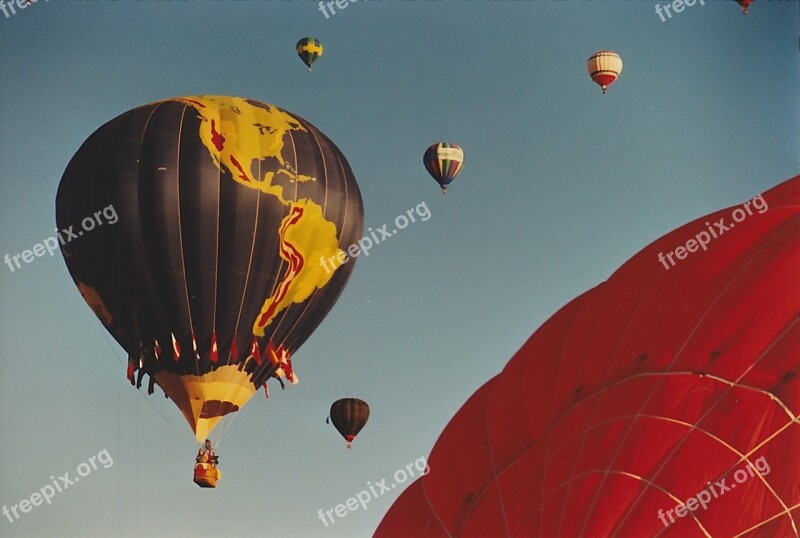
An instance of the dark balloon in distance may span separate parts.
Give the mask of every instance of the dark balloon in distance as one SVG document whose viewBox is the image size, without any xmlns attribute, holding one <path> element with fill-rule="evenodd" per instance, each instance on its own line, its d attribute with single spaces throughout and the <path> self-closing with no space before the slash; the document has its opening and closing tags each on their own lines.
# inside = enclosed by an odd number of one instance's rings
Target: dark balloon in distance
<svg viewBox="0 0 800 538">
<path fill-rule="evenodd" d="M 352 443 L 357 435 L 365 425 L 368 420 L 370 412 L 369 404 L 357 398 L 345 398 L 336 401 L 331 405 L 330 412 L 330 419 L 335 427 L 347 442 L 347 448 L 351 448 Z"/>
<path fill-rule="evenodd" d="M 323 54 L 323 47 L 321 43 L 318 39 L 311 37 L 307 37 L 299 40 L 296 45 L 296 52 L 301 59 L 307 66 L 310 73 L 312 66 Z"/>
</svg>

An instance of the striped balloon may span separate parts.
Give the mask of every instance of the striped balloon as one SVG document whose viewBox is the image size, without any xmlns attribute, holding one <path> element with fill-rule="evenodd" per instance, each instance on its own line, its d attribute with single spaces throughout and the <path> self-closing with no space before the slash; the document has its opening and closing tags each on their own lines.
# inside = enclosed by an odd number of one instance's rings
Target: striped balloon
<svg viewBox="0 0 800 538">
<path fill-rule="evenodd" d="M 623 65 L 621 58 L 616 52 L 610 51 L 598 51 L 589 58 L 587 64 L 587 70 L 593 81 L 601 86 L 604 95 L 607 89 L 617 78 L 622 71 Z"/>
<path fill-rule="evenodd" d="M 431 145 L 426 151 L 423 160 L 426 169 L 442 188 L 442 194 L 446 193 L 447 186 L 459 173 L 463 165 L 464 157 L 463 151 L 458 145 L 444 142 Z"/>
<path fill-rule="evenodd" d="M 351 448 L 356 435 L 362 430 L 369 418 L 370 410 L 369 405 L 365 402 L 357 398 L 343 398 L 335 402 L 331 405 L 329 417 L 335 427 L 345 439 L 347 444 L 347 448 Z"/>
</svg>

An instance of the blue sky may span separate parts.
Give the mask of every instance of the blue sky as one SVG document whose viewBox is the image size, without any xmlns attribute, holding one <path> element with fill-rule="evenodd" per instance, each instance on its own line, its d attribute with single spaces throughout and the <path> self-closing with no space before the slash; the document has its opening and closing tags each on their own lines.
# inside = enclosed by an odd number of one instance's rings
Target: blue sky
<svg viewBox="0 0 800 538">
<path fill-rule="evenodd" d="M 125 357 L 78 295 L 60 255 L 41 257 L 13 272 L 0 264 L 0 429 L 3 449 L 0 505 L 12 506 L 88 460 L 105 449 L 113 460 L 12 523 L 0 514 L 2 536 L 369 536 L 402 489 L 402 484 L 325 528 L 316 511 L 330 509 L 429 453 L 442 428 L 473 391 L 501 368 L 534 330 L 567 301 L 605 279 L 630 256 L 666 232 L 699 215 L 742 202 L 798 173 L 798 2 L 756 1 L 745 18 L 733 1 L 705 1 L 661 22 L 651 2 L 489 2 L 357 1 L 326 20 L 314 2 L 39 2 L 7 18 L 0 15 L 0 183 L 0 256 L 19 253 L 55 233 L 54 201 L 59 180 L 71 156 L 97 127 L 126 110 L 165 97 L 199 94 L 237 95 L 272 103 L 311 121 L 338 145 L 350 162 L 363 194 L 366 226 L 377 228 L 425 202 L 431 219 L 417 221 L 358 259 L 352 278 L 334 309 L 293 359 L 301 382 L 265 401 L 261 392 L 218 432 L 223 477 L 217 490 L 202 490 L 190 482 L 196 443 L 180 412 L 158 393 L 148 398 L 125 381 Z M 324 421 L 332 400 L 354 395 L 370 402 L 372 417 L 351 451 Z M 464 147 L 464 169 L 443 197 L 420 163 L 424 148 L 442 139 Z M 625 64 L 621 76 L 604 97 L 585 72 L 586 58 L 602 48 L 619 51 Z M 322 40 L 325 53 L 309 74 L 294 52 L 295 41 L 309 34 Z"/>
</svg>

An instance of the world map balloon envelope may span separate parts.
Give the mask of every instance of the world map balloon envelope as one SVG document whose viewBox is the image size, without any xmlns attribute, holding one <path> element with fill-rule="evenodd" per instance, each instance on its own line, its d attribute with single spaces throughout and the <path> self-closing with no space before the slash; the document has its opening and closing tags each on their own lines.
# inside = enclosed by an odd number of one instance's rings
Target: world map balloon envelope
<svg viewBox="0 0 800 538">
<path fill-rule="evenodd" d="M 503 536 L 582 537 L 607 536 L 796 536 L 800 501 L 800 376 L 800 175 L 762 194 L 764 208 L 742 218 L 745 204 L 713 213 L 688 223 L 643 249 L 604 282 L 568 303 L 532 335 L 501 372 L 475 392 L 445 428 L 428 459 L 431 472 L 411 485 L 395 502 L 376 531 L 375 537 Z M 672 253 L 709 227 L 719 231 L 704 249 L 684 250 L 674 265 L 660 263 L 660 254 Z"/>
<path fill-rule="evenodd" d="M 83 297 L 118 343 L 128 352 L 128 379 L 139 387 L 144 374 L 150 375 L 149 392 L 157 383 L 181 410 L 199 441 L 203 439 L 224 415 L 239 410 L 268 379 L 298 381 L 290 358 L 325 317 L 344 288 L 356 261 L 331 269 L 320 264 L 320 258 L 330 258 L 363 235 L 363 210 L 360 192 L 348 162 L 333 142 L 307 121 L 277 107 L 249 99 L 221 96 L 191 96 L 163 100 L 133 109 L 106 123 L 87 139 L 69 163 L 60 184 L 55 205 L 58 228 L 68 228 L 108 206 L 117 211 L 118 223 L 100 226 L 61 246 L 66 264 Z"/>
</svg>

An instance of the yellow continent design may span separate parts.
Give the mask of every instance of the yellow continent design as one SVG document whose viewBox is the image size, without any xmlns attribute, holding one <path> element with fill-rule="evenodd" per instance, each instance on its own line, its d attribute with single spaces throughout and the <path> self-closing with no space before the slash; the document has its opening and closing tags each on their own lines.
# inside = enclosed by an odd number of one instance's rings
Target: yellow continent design
<svg viewBox="0 0 800 538">
<path fill-rule="evenodd" d="M 199 136 L 214 162 L 221 170 L 223 165 L 237 182 L 249 188 L 256 189 L 274 197 L 289 209 L 289 214 L 282 221 L 277 231 L 280 235 L 279 255 L 288 263 L 286 274 L 271 296 L 264 300 L 261 311 L 254 322 L 253 335 L 263 336 L 266 328 L 278 313 L 293 303 L 299 304 L 308 299 L 315 290 L 324 287 L 333 275 L 333 271 L 327 273 L 317 261 L 322 255 L 326 258 L 336 255 L 339 251 L 335 224 L 325 219 L 321 205 L 309 199 L 287 200 L 284 194 L 284 186 L 272 183 L 277 174 L 286 175 L 291 182 L 317 181 L 316 177 L 301 175 L 282 157 L 285 135 L 291 131 L 307 131 L 297 120 L 278 108 L 259 106 L 242 98 L 219 96 L 192 96 L 178 99 L 196 110 L 201 121 Z M 263 177 L 253 177 L 253 163 L 265 160 L 276 162 L 278 167 L 264 173 Z"/>
</svg>

